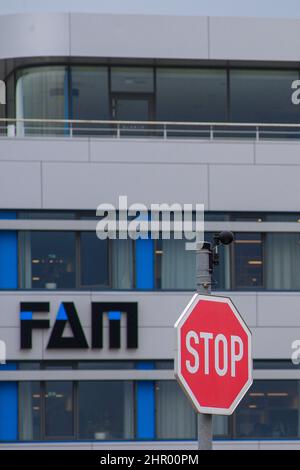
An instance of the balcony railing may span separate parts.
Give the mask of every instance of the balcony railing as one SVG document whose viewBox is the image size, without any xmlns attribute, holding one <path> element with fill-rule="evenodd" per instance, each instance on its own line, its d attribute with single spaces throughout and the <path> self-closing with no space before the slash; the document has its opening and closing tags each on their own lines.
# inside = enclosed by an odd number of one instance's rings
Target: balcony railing
<svg viewBox="0 0 300 470">
<path fill-rule="evenodd" d="M 14 119 L 0 118 L 0 137 L 19 137 L 46 136 L 75 138 L 76 137 L 123 138 L 183 139 L 207 139 L 211 140 L 224 139 L 247 139 L 255 141 L 269 139 L 289 139 L 300 140 L 300 124 L 252 123 L 214 122 L 188 122 L 134 121 L 99 120 L 71 120 L 49 119 Z"/>
</svg>

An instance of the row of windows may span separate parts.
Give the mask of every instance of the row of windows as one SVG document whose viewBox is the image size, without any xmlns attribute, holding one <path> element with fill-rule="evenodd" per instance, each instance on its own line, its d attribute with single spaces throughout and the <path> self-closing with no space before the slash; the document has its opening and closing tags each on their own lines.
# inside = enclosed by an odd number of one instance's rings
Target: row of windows
<svg viewBox="0 0 300 470">
<path fill-rule="evenodd" d="M 300 223 L 300 213 L 294 212 L 237 212 L 239 211 L 231 212 L 224 212 L 211 211 L 207 212 L 204 212 L 204 220 L 208 222 L 212 221 L 255 222 L 295 222 Z M 95 211 L 65 211 L 61 210 L 57 211 L 53 210 L 46 210 L 40 211 L 38 210 L 30 211 L 21 210 L 13 213 L 14 217 L 19 219 L 44 220 L 99 220 L 99 216 L 96 215 Z M 3 219 L 11 217 L 12 211 L 1 210 L 1 215 Z M 170 215 L 171 219 L 173 215 L 171 211 Z"/>
<path fill-rule="evenodd" d="M 137 405 L 136 382 L 129 381 L 81 381 L 75 382 L 67 381 L 19 382 L 19 440 L 74 440 L 79 439 L 100 440 L 137 439 L 137 418 L 136 413 Z M 253 385 L 233 415 L 229 417 L 220 416 L 214 417 L 214 437 L 255 439 L 264 438 L 300 438 L 300 402 L 299 398 L 300 380 L 257 380 Z M 196 439 L 197 420 L 195 412 L 176 381 L 156 381 L 154 385 L 155 395 L 155 439 Z"/>
<path fill-rule="evenodd" d="M 16 73 L 16 85 L 13 98 L 8 100 L 8 115 L 12 116 L 16 113 L 16 118 L 99 120 L 115 119 L 120 120 L 142 120 L 205 122 L 212 121 L 287 123 L 300 123 L 300 109 L 292 103 L 292 81 L 299 79 L 299 70 L 217 69 L 209 68 L 135 67 L 73 66 L 54 66 L 32 67 L 20 70 Z M 26 131 L 35 130 L 35 124 L 30 124 Z M 89 125 L 89 132 L 93 131 L 93 125 Z M 83 125 L 80 130 L 84 132 Z"/>
<path fill-rule="evenodd" d="M 90 289 L 136 289 L 135 242 L 131 240 L 99 240 L 93 231 L 74 232 L 70 231 L 20 231 L 18 235 L 19 241 L 19 287 L 25 289 L 71 289 L 75 288 Z M 234 242 L 229 246 L 219 248 L 220 264 L 214 268 L 213 279 L 213 290 L 245 290 L 249 289 L 286 290 L 300 290 L 300 233 L 235 233 Z M 163 239 L 153 241 L 154 289 L 195 290 L 196 256 L 194 251 L 186 251 L 185 240 Z M 204 236 L 207 241 L 212 241 L 213 233 L 208 233 Z"/>
</svg>

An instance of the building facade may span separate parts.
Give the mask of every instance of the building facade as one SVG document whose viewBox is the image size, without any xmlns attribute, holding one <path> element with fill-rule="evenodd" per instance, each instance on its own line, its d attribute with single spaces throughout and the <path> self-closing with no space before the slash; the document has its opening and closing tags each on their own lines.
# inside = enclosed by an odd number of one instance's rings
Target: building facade
<svg viewBox="0 0 300 470">
<path fill-rule="evenodd" d="M 0 79 L 6 82 L 6 104 L 0 106 L 0 341 L 8 361 L 0 366 L 0 448 L 26 447 L 135 448 L 196 448 L 196 415 L 174 378 L 174 324 L 195 289 L 195 253 L 186 251 L 182 239 L 99 240 L 96 236 L 96 206 L 105 202 L 118 208 L 119 195 L 126 195 L 129 203 L 205 204 L 205 239 L 211 241 L 215 232 L 226 229 L 235 232 L 234 244 L 220 249 L 220 264 L 214 271 L 212 291 L 231 297 L 253 334 L 254 384 L 232 417 L 214 418 L 214 448 L 300 448 L 300 368 L 291 361 L 293 342 L 300 339 L 300 209 L 299 192 L 300 108 L 291 99 L 300 76 L 299 20 L 130 14 L 122 15 L 97 12 L 50 12 L 46 10 L 0 15 Z"/>
</svg>

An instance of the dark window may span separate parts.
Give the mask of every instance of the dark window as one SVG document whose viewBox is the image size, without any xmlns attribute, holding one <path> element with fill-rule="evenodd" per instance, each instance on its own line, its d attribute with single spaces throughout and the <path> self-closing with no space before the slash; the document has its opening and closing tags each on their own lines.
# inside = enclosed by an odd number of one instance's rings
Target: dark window
<svg viewBox="0 0 300 470">
<path fill-rule="evenodd" d="M 275 439 L 286 438 L 293 438 L 299 435 L 298 427 L 299 415 L 299 382 L 295 380 L 257 380 L 253 385 L 233 415 L 234 437 L 239 438 L 251 438 L 255 439 L 264 438 L 271 438 Z"/>
<path fill-rule="evenodd" d="M 53 381 L 51 382 L 46 382 L 45 387 L 45 438 L 72 438 L 74 434 L 74 427 L 73 423 L 74 419 L 73 388 L 73 382 Z"/>
<path fill-rule="evenodd" d="M 230 75 L 230 104 L 231 120 L 235 122 L 274 123 L 288 123 L 299 122 L 300 118 L 299 107 L 293 105 L 291 100 L 292 90 L 291 86 L 293 81 L 299 78 L 299 71 L 261 70 L 231 70 Z"/>
<path fill-rule="evenodd" d="M 191 121 L 195 122 L 204 121 L 226 121 L 226 98 L 227 94 L 226 75 L 226 70 L 174 68 L 159 68 L 157 71 L 157 85 L 156 108 L 157 120 L 176 121 Z"/>
<path fill-rule="evenodd" d="M 109 92 L 108 83 L 108 68 L 106 67 L 72 66 L 71 71 L 72 94 L 71 109 L 72 118 L 78 120 L 106 120 L 110 118 Z M 108 126 L 90 123 L 86 124 L 81 123 L 73 126 L 73 134 L 80 135 L 88 134 L 102 135 L 107 133 Z"/>
<path fill-rule="evenodd" d="M 79 439 L 111 440 L 120 439 L 132 439 L 134 436 L 134 391 L 133 382 L 127 381 L 115 381 L 85 382 L 83 381 L 78 383 L 78 407 L 79 429 Z"/>
<path fill-rule="evenodd" d="M 75 288 L 75 232 L 45 232 L 33 231 L 23 233 L 23 282 L 24 287 L 31 288 Z"/>
<path fill-rule="evenodd" d="M 259 288 L 263 288 L 263 260 L 262 237 L 260 233 L 236 233 L 234 241 L 234 284 L 233 288 L 238 289 Z"/>
<path fill-rule="evenodd" d="M 152 68 L 123 67 L 111 67 L 111 91 L 119 93 L 152 93 L 154 90 L 154 76 Z"/>
<path fill-rule="evenodd" d="M 113 361 L 107 360 L 109 361 L 89 361 L 79 362 L 78 365 L 78 369 L 85 370 L 107 370 L 134 369 L 135 367 L 135 363 L 130 361 Z"/>
<path fill-rule="evenodd" d="M 81 272 L 81 287 L 108 287 L 110 282 L 109 279 L 109 244 L 108 240 L 100 240 L 97 236 L 95 232 L 81 232 L 80 237 L 80 250 Z"/>
</svg>

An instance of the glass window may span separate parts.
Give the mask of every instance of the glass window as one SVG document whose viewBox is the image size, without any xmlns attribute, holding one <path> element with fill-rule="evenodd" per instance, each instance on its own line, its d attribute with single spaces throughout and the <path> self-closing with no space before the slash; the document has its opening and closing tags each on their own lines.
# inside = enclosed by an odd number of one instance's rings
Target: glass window
<svg viewBox="0 0 300 470">
<path fill-rule="evenodd" d="M 109 277 L 109 240 L 101 240 L 97 237 L 96 233 L 91 231 L 92 232 L 81 232 L 80 237 L 80 250 L 81 272 L 81 287 L 108 287 L 110 282 Z"/>
<path fill-rule="evenodd" d="M 245 222 L 251 222 L 249 221 L 257 222 L 261 222 L 265 220 L 265 214 L 261 213 L 245 212 L 235 212 L 231 214 L 230 220 L 234 221 Z"/>
<path fill-rule="evenodd" d="M 168 380 L 166 381 L 156 381 L 156 431 L 158 439 L 196 439 L 197 420 L 197 416 L 192 406 L 177 382 Z"/>
<path fill-rule="evenodd" d="M 109 90 L 108 83 L 108 67 L 72 66 L 71 70 L 72 96 L 71 106 L 72 118 L 78 120 L 105 120 L 110 119 Z M 73 127 L 73 134 L 96 134 L 101 135 L 106 132 L 105 127 L 98 124 L 86 124 L 80 123 Z"/>
<path fill-rule="evenodd" d="M 39 440 L 41 437 L 41 431 L 40 427 L 41 419 L 41 391 L 39 382 L 19 382 L 19 436 L 20 440 Z"/>
<path fill-rule="evenodd" d="M 75 364 L 73 362 L 67 361 L 69 362 L 59 361 L 44 361 L 43 364 L 45 370 L 70 370 L 74 369 Z"/>
<path fill-rule="evenodd" d="M 261 122 L 274 123 L 288 123 L 299 122 L 300 118 L 299 108 L 292 103 L 291 99 L 292 91 L 291 86 L 293 81 L 299 78 L 299 71 L 261 70 L 232 70 L 230 73 L 230 116 L 232 121 L 237 122 L 250 122 L 257 123 Z"/>
<path fill-rule="evenodd" d="M 68 106 L 68 77 L 67 68 L 63 66 L 50 66 L 48 67 L 32 67 L 22 70 L 18 75 L 16 89 L 16 117 L 20 119 L 69 119 Z M 63 134 L 65 130 L 64 124 L 54 123 L 45 124 L 37 123 L 25 123 L 19 122 L 17 126 L 18 135 L 27 134 L 43 134 L 47 133 L 54 134 Z"/>
<path fill-rule="evenodd" d="M 128 369 L 130 370 L 135 368 L 135 363 L 130 361 L 111 361 L 107 360 L 109 361 L 89 361 L 79 362 L 78 365 L 78 369 L 85 370 L 115 370 Z"/>
<path fill-rule="evenodd" d="M 270 214 L 266 214 L 266 221 L 279 222 L 284 222 L 282 221 L 289 222 L 295 222 L 300 223 L 300 213 L 268 213 Z"/>
<path fill-rule="evenodd" d="M 204 215 L 204 220 L 208 222 L 213 221 L 225 221 L 230 220 L 230 214 L 226 213 L 222 213 L 216 212 L 210 211 L 212 212 L 205 212 Z"/>
<path fill-rule="evenodd" d="M 111 440 L 120 439 L 132 439 L 134 436 L 134 391 L 133 382 L 127 381 L 115 381 L 87 382 L 83 381 L 78 383 L 78 401 L 79 433 L 79 439 Z"/>
<path fill-rule="evenodd" d="M 249 288 L 263 288 L 263 261 L 262 238 L 261 233 L 236 233 L 235 238 L 233 243 L 234 247 L 234 276 L 235 284 L 234 288 L 238 289 Z"/>
<path fill-rule="evenodd" d="M 155 252 L 157 268 L 157 280 L 158 286 L 162 289 L 195 289 L 196 285 L 196 255 L 195 251 L 185 249 L 186 240 L 169 239 L 167 240 L 158 240 L 156 244 L 156 252 Z"/>
<path fill-rule="evenodd" d="M 300 233 L 267 233 L 265 239 L 265 253 L 266 265 L 265 269 L 266 285 L 266 289 L 285 290 L 300 290 Z"/>
<path fill-rule="evenodd" d="M 59 231 L 47 232 L 33 231 L 31 232 L 20 232 L 20 238 L 22 261 L 22 288 L 46 288 L 50 289 L 61 288 L 75 288 L 75 232 L 57 232 Z"/>
<path fill-rule="evenodd" d="M 155 368 L 158 369 L 174 369 L 174 361 L 170 360 L 164 360 L 160 361 L 156 361 L 155 364 Z"/>
<path fill-rule="evenodd" d="M 193 122 L 206 121 L 226 121 L 227 84 L 226 86 L 226 70 L 203 69 L 171 68 L 157 68 L 157 83 L 156 108 L 157 120 L 176 121 L 189 121 Z"/>
<path fill-rule="evenodd" d="M 23 362 L 19 362 L 18 365 L 18 369 L 21 370 L 40 370 L 41 365 L 40 362 L 29 361 L 25 361 Z"/>
<path fill-rule="evenodd" d="M 186 239 L 180 240 L 170 239 L 168 240 L 157 240 L 155 252 L 156 260 L 156 282 L 157 288 L 165 289 L 192 290 L 196 288 L 196 251 L 192 250 L 185 250 Z M 213 290 L 230 289 L 230 250 L 229 246 L 219 246 L 219 265 L 214 266 L 212 281 L 212 286 Z M 213 241 L 213 233 L 205 233 L 205 240 L 211 244 Z"/>
<path fill-rule="evenodd" d="M 134 268 L 134 244 L 131 239 L 123 240 L 121 239 L 111 240 L 112 256 L 111 260 L 112 266 L 112 287 L 115 289 L 129 289 L 133 288 Z"/>
<path fill-rule="evenodd" d="M 254 369 L 275 369 L 279 370 L 294 369 L 298 369 L 300 368 L 300 364 L 293 364 L 292 360 L 279 359 L 277 360 L 255 360 L 253 361 L 253 365 Z"/>
<path fill-rule="evenodd" d="M 272 438 L 276 439 L 285 438 L 293 438 L 299 436 L 299 381 L 291 380 L 257 380 L 253 385 L 233 415 L 234 437 L 239 438 L 251 438 L 255 439 L 264 438 Z"/>
<path fill-rule="evenodd" d="M 213 415 L 212 423 L 213 427 L 213 434 L 214 438 L 226 438 L 230 437 L 229 430 L 229 418 L 228 416 L 218 415 Z"/>
<path fill-rule="evenodd" d="M 40 211 L 34 210 L 36 211 L 18 211 L 18 219 L 22 219 L 43 220 L 67 220 L 73 219 L 77 218 L 75 212 L 69 211 Z"/>
<path fill-rule="evenodd" d="M 57 381 L 45 382 L 45 438 L 72 438 L 74 434 L 73 417 L 74 417 L 73 392 L 73 383 L 71 382 Z"/>
<path fill-rule="evenodd" d="M 111 67 L 111 92 L 142 93 L 152 93 L 154 90 L 154 77 L 152 68 L 123 67 Z"/>
</svg>

